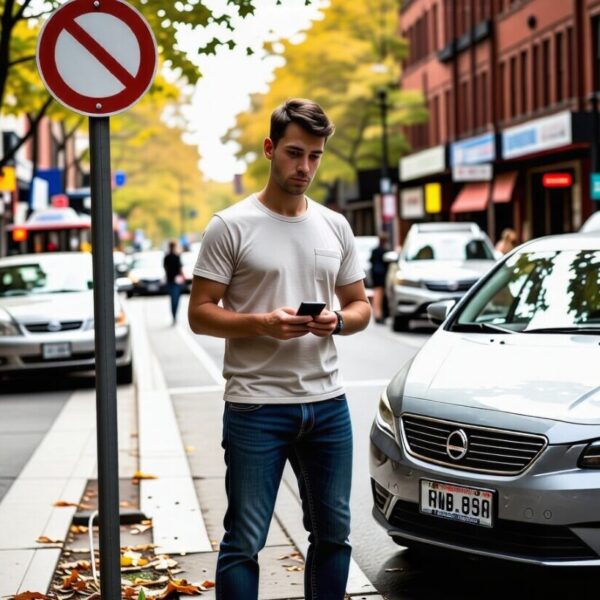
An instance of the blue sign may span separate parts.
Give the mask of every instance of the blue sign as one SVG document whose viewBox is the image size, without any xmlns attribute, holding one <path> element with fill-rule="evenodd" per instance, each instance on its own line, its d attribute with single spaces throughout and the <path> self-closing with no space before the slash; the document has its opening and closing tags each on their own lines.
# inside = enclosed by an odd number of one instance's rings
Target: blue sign
<svg viewBox="0 0 600 600">
<path fill-rule="evenodd" d="M 592 200 L 600 200 L 600 173 L 591 173 L 590 178 L 590 192 Z"/>
<path fill-rule="evenodd" d="M 126 175 L 124 171 L 116 171 L 115 174 L 115 186 L 118 187 L 125 185 L 126 181 Z"/>
<path fill-rule="evenodd" d="M 35 175 L 37 178 L 45 180 L 48 184 L 48 191 L 47 196 L 50 198 L 55 195 L 64 193 L 63 182 L 63 170 L 59 168 L 52 168 L 48 169 L 38 169 Z M 33 185 L 31 189 L 31 197 L 29 202 L 32 206 L 33 198 Z"/>
<path fill-rule="evenodd" d="M 462 165 L 471 165 L 492 162 L 496 159 L 495 133 L 488 133 L 451 144 L 450 149 L 450 159 L 451 167 Z"/>
</svg>

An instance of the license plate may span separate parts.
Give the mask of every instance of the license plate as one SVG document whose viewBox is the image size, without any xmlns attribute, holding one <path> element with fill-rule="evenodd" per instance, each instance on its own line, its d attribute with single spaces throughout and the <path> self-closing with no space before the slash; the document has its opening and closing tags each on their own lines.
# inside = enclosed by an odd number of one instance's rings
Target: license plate
<svg viewBox="0 0 600 600">
<path fill-rule="evenodd" d="M 454 484 L 425 480 L 420 480 L 420 512 L 434 516 L 486 527 L 493 527 L 494 501 L 494 492 L 490 490 L 466 487 Z"/>
<path fill-rule="evenodd" d="M 69 343 L 54 343 L 50 344 L 46 344 L 42 345 L 42 353 L 44 359 L 50 359 L 67 358 L 71 356 L 71 347 Z"/>
<path fill-rule="evenodd" d="M 157 284 L 149 284 L 148 287 L 148 291 L 151 292 L 155 292 L 159 291 L 159 285 Z"/>
</svg>

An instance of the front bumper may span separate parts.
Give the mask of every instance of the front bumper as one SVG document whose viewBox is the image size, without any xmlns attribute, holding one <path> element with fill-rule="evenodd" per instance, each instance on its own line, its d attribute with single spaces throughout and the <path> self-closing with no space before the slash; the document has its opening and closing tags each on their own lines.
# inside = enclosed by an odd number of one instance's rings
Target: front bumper
<svg viewBox="0 0 600 600">
<path fill-rule="evenodd" d="M 427 463 L 407 455 L 396 441 L 374 424 L 371 432 L 370 455 L 370 470 L 374 503 L 373 513 L 376 520 L 389 534 L 401 543 L 418 542 L 458 551 L 526 563 L 551 566 L 600 566 L 600 472 L 572 468 L 573 457 L 578 456 L 586 445 L 549 446 L 528 471 L 518 476 L 506 477 L 469 473 Z M 496 502 L 494 528 L 487 528 L 424 514 L 419 511 L 419 488 L 421 479 L 496 490 Z"/>
<path fill-rule="evenodd" d="M 395 315 L 399 316 L 414 317 L 427 317 L 426 310 L 428 305 L 439 301 L 451 299 L 460 299 L 466 292 L 462 291 L 450 292 L 435 292 L 423 287 L 414 287 L 394 285 L 393 290 L 392 304 Z"/>
<path fill-rule="evenodd" d="M 30 334 L 18 336 L 0 338 L 0 374 L 14 374 L 57 369 L 66 371 L 87 370 L 94 370 L 95 363 L 94 330 L 79 330 L 53 333 Z M 132 359 L 131 354 L 130 329 L 129 325 L 122 325 L 115 328 L 116 367 L 129 365 Z M 59 358 L 44 358 L 43 346 L 47 344 L 69 344 L 70 356 Z"/>
</svg>

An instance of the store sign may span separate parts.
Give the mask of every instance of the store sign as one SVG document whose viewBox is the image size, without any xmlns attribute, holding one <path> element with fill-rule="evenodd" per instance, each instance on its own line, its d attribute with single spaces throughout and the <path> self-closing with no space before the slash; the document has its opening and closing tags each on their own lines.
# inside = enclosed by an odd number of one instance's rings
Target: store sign
<svg viewBox="0 0 600 600">
<path fill-rule="evenodd" d="M 493 169 L 492 164 L 486 163 L 488 164 L 474 165 L 457 165 L 452 168 L 452 179 L 456 182 L 481 181 L 490 181 L 493 176 Z"/>
<path fill-rule="evenodd" d="M 545 173 L 542 178 L 542 183 L 543 187 L 550 188 L 560 188 L 571 187 L 572 183 L 572 175 L 568 173 Z"/>
<path fill-rule="evenodd" d="M 450 164 L 453 168 L 458 165 L 472 165 L 491 162 L 495 160 L 496 156 L 495 143 L 495 133 L 488 133 L 483 135 L 471 138 L 451 144 L 450 149 Z"/>
<path fill-rule="evenodd" d="M 393 220 L 396 216 L 396 198 L 395 194 L 388 194 L 390 193 L 382 195 L 382 215 L 385 222 L 389 222 Z"/>
<path fill-rule="evenodd" d="M 423 187 L 416 187 L 414 188 L 409 188 L 402 191 L 400 196 L 401 206 L 401 215 L 403 219 L 422 219 L 425 215 L 423 197 Z"/>
<path fill-rule="evenodd" d="M 441 212 L 442 208 L 442 204 L 441 183 L 431 183 L 425 185 L 425 211 L 429 214 L 437 214 Z"/>
<path fill-rule="evenodd" d="M 590 191 L 592 200 L 600 200 L 600 173 L 591 173 L 590 178 Z"/>
<path fill-rule="evenodd" d="M 400 160 L 399 167 L 399 175 L 400 181 L 405 181 L 422 177 L 428 175 L 442 172 L 446 169 L 445 150 L 445 146 L 441 145 L 408 156 Z"/>
<path fill-rule="evenodd" d="M 571 144 L 573 138 L 571 112 L 567 111 L 552 116 L 539 119 L 514 127 L 506 129 L 502 135 L 502 158 L 507 159 L 514 158 Z"/>
</svg>

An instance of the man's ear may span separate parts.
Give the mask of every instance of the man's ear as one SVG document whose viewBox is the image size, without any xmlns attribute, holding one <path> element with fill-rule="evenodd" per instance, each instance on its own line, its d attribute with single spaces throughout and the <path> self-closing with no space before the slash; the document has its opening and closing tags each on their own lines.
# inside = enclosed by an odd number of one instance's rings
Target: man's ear
<svg viewBox="0 0 600 600">
<path fill-rule="evenodd" d="M 272 159 L 274 149 L 274 145 L 271 139 L 266 137 L 263 143 L 263 149 L 265 157 L 270 160 Z"/>
</svg>

